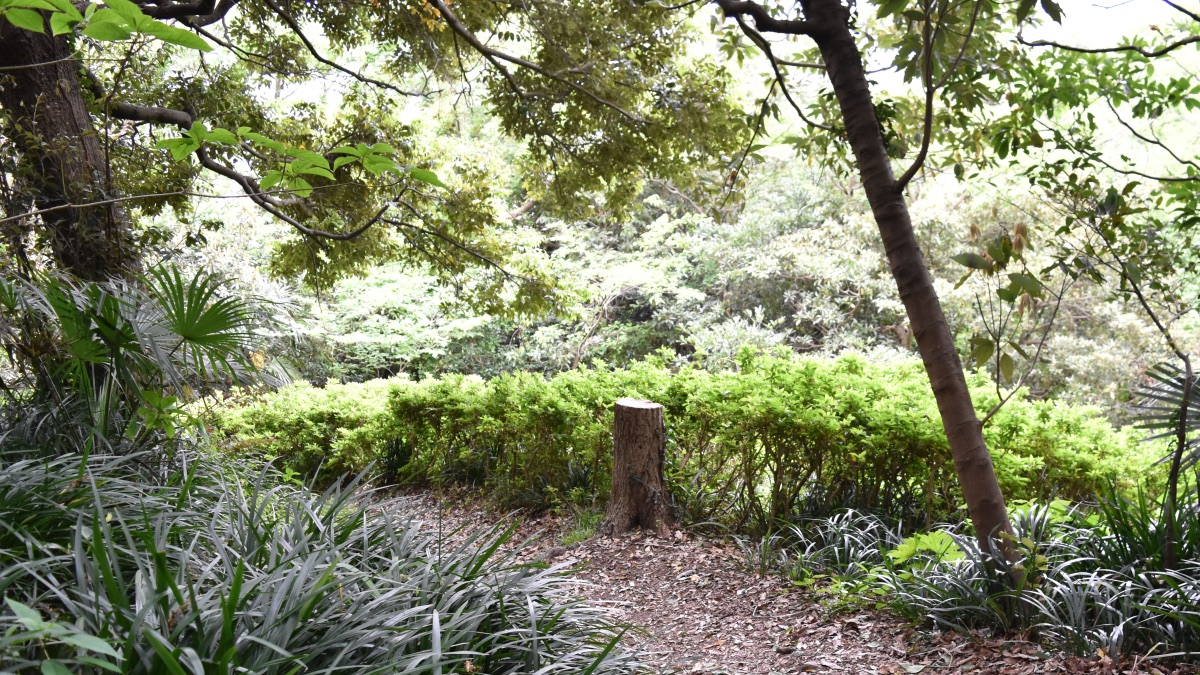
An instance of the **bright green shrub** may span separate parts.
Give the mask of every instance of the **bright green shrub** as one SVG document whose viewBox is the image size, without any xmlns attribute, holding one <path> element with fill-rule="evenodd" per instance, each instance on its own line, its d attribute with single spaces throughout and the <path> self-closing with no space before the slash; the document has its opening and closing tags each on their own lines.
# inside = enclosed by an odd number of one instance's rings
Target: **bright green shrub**
<svg viewBox="0 0 1200 675">
<path fill-rule="evenodd" d="M 773 523 L 803 515 L 824 515 L 846 506 L 886 512 L 915 526 L 948 516 L 962 504 L 938 412 L 919 360 L 873 363 L 858 355 L 829 359 L 742 354 L 737 372 L 714 373 L 692 368 L 672 372 L 664 358 L 652 358 L 625 369 L 583 368 L 550 377 L 515 372 L 489 380 L 457 375 L 417 382 L 401 380 L 326 388 L 292 387 L 240 411 L 224 413 L 219 424 L 228 434 L 259 443 L 267 456 L 278 456 L 296 470 L 354 470 L 376 460 L 390 476 L 483 486 L 505 505 L 545 507 L 562 500 L 592 506 L 606 499 L 610 482 L 612 403 L 625 396 L 662 402 L 667 412 L 668 484 L 686 519 L 719 521 L 741 530 L 761 531 Z M 1015 398 L 994 416 L 985 430 L 1002 486 L 1010 498 L 1088 498 L 1110 479 L 1129 482 L 1150 464 L 1149 450 L 1129 431 L 1115 431 L 1095 409 Z M 986 377 L 977 374 L 970 381 L 981 411 L 996 398 Z"/>
<path fill-rule="evenodd" d="M 401 380 L 375 380 L 365 383 L 331 384 L 323 388 L 315 388 L 305 382 L 288 385 L 271 394 L 247 399 L 235 397 L 234 404 L 217 407 L 211 420 L 219 435 L 228 439 L 227 445 L 240 454 L 248 453 L 279 462 L 281 468 L 306 476 L 315 475 L 318 471 L 327 476 L 359 471 L 383 456 L 387 445 L 399 432 L 387 411 L 387 392 Z"/>
</svg>

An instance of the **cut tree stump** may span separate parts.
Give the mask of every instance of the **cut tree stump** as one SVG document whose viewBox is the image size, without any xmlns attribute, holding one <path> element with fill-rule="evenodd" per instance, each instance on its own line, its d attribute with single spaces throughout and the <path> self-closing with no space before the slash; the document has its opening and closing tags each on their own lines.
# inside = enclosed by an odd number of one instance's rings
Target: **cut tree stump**
<svg viewBox="0 0 1200 675">
<path fill-rule="evenodd" d="M 614 442 L 612 486 L 604 531 L 610 535 L 620 535 L 636 528 L 650 529 L 661 536 L 669 536 L 675 521 L 664 479 L 665 427 L 662 405 L 644 400 L 627 398 L 616 401 L 614 411 Z"/>
</svg>

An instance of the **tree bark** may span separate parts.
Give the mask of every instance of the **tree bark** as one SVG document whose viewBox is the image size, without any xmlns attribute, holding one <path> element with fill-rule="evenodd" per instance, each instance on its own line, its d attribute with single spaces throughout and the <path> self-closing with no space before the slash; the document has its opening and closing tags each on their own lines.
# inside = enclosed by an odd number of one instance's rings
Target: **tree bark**
<svg viewBox="0 0 1200 675">
<path fill-rule="evenodd" d="M 1012 532 L 1005 504 L 966 382 L 956 346 L 918 244 L 901 187 L 897 184 L 874 107 L 860 52 L 849 29 L 849 10 L 838 0 L 801 0 L 810 35 L 818 45 L 843 117 L 846 135 L 855 156 L 865 190 L 886 251 L 886 255 L 934 393 L 962 491 L 978 540 L 985 550 L 994 545 L 1011 559 L 1013 551 L 1010 539 L 999 535 Z"/>
<path fill-rule="evenodd" d="M 136 268 L 137 257 L 124 211 L 115 203 L 76 207 L 113 197 L 106 185 L 107 161 L 89 112 L 80 79 L 80 66 L 65 36 L 54 37 L 14 27 L 0 19 L 0 78 L 0 111 L 4 116 L 4 133 L 20 153 L 18 177 L 39 210 L 54 209 L 39 216 L 44 225 L 52 252 L 60 266 L 81 278 L 97 281 Z"/>
<path fill-rule="evenodd" d="M 606 517 L 605 532 L 611 535 L 621 535 L 636 527 L 652 530 L 662 536 L 668 536 L 675 520 L 666 491 L 664 478 L 665 428 L 662 405 L 646 401 L 626 398 L 617 401 L 614 410 L 614 452 L 611 494 Z"/>
</svg>

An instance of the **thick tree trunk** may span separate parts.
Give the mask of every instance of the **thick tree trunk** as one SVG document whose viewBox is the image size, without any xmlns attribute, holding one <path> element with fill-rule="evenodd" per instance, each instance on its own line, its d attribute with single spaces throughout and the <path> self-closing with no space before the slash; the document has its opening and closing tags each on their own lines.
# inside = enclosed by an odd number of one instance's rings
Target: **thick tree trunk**
<svg viewBox="0 0 1200 675">
<path fill-rule="evenodd" d="M 99 280 L 135 268 L 137 256 L 130 242 L 129 225 L 122 209 L 115 204 L 76 206 L 112 198 L 106 187 L 106 158 L 86 105 L 80 78 L 80 67 L 66 39 L 19 29 L 0 19 L 0 107 L 5 121 L 4 133 L 20 153 L 18 176 L 22 187 L 30 192 L 38 209 L 54 209 L 40 215 L 53 253 L 60 265 L 82 279 Z"/>
<path fill-rule="evenodd" d="M 662 406 L 651 402 L 628 398 L 617 400 L 614 410 L 614 457 L 611 495 L 606 517 L 605 532 L 612 535 L 619 535 L 635 528 L 651 529 L 661 536 L 667 536 L 675 521 L 666 491 L 664 477 L 665 428 Z"/>
<path fill-rule="evenodd" d="M 847 137 L 855 156 L 861 178 L 884 244 L 889 263 L 933 390 L 966 503 L 981 546 L 995 545 L 1011 558 L 1011 542 L 998 534 L 1011 532 L 1004 501 L 965 379 L 957 349 L 917 241 L 902 190 L 895 179 L 875 111 L 860 54 L 849 28 L 849 10 L 838 0 L 803 0 L 805 19 L 817 28 L 812 34 L 820 50 L 843 117 Z"/>
</svg>

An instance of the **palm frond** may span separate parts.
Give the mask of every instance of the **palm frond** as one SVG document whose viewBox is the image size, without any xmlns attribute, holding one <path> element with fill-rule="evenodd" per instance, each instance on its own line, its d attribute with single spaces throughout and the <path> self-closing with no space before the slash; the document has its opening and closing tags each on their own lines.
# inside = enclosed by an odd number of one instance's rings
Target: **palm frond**
<svg viewBox="0 0 1200 675">
<path fill-rule="evenodd" d="M 1137 390 L 1138 403 L 1134 407 L 1137 426 L 1153 432 L 1146 440 L 1153 440 L 1177 437 L 1181 412 L 1184 404 L 1185 372 L 1173 363 L 1160 363 L 1147 370 L 1145 375 L 1152 380 Z M 1200 392 L 1193 388 L 1187 407 L 1184 423 L 1186 442 L 1181 467 L 1188 468 L 1200 462 L 1200 430 Z M 1159 461 L 1164 462 L 1170 459 L 1168 455 Z"/>
</svg>

